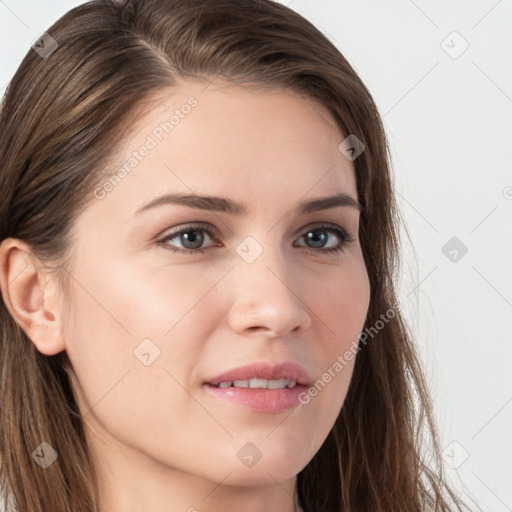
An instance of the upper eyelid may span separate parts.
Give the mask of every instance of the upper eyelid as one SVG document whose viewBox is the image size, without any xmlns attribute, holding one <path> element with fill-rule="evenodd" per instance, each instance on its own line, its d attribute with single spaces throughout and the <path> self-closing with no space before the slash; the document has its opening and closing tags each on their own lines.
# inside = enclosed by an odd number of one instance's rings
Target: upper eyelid
<svg viewBox="0 0 512 512">
<path fill-rule="evenodd" d="M 181 233 L 194 230 L 204 230 L 211 233 L 213 235 L 219 235 L 220 231 L 212 225 L 208 224 L 198 223 L 187 223 L 182 226 L 179 226 L 174 229 L 166 234 L 167 230 L 163 232 L 163 234 L 158 236 L 157 239 L 165 239 L 179 235 Z"/>
</svg>

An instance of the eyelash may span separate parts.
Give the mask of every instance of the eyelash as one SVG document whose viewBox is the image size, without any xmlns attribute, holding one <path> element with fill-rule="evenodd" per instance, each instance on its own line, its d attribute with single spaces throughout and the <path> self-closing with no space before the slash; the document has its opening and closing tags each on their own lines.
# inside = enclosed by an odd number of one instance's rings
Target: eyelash
<svg viewBox="0 0 512 512">
<path fill-rule="evenodd" d="M 182 249 L 174 247 L 166 243 L 181 234 L 196 231 L 205 231 L 214 242 L 216 233 L 209 228 L 199 225 L 192 225 L 185 226 L 178 231 L 169 234 L 156 242 L 161 245 L 166 249 L 175 253 L 188 254 L 195 254 L 202 253 L 219 246 L 213 246 L 197 249 Z M 321 252 L 337 254 L 341 255 L 342 251 L 354 240 L 348 231 L 334 224 L 324 224 L 307 229 L 306 233 L 316 231 L 325 231 L 338 235 L 342 242 L 337 246 L 326 249 L 305 248 L 315 252 Z M 303 234 L 300 238 L 304 236 Z"/>
</svg>

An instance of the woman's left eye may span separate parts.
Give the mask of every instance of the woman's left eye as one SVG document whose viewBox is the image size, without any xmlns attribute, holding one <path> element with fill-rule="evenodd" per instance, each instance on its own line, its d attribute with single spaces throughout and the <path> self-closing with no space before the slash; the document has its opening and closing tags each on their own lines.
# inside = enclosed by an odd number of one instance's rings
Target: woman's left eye
<svg viewBox="0 0 512 512">
<path fill-rule="evenodd" d="M 198 225 L 190 225 L 183 228 L 176 232 L 169 234 L 162 239 L 158 240 L 158 243 L 173 252 L 191 254 L 202 253 L 215 247 L 219 247 L 223 244 L 217 243 L 208 247 L 201 247 L 205 240 L 205 235 L 214 241 L 215 234 L 211 229 Z M 354 241 L 349 233 L 344 229 L 334 224 L 326 224 L 309 228 L 300 238 L 304 238 L 314 245 L 309 247 L 311 249 L 320 249 L 314 252 L 340 252 L 350 243 Z M 340 241 L 333 246 L 325 248 L 328 244 L 329 239 L 329 235 L 335 235 Z M 182 247 L 177 247 L 169 242 L 177 238 Z"/>
</svg>

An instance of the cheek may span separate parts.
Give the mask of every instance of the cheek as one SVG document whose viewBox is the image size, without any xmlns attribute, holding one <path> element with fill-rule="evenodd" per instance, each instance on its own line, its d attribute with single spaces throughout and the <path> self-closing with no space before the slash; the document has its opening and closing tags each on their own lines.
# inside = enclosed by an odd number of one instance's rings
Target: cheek
<svg viewBox="0 0 512 512">
<path fill-rule="evenodd" d="M 351 257 L 342 265 L 333 268 L 332 272 L 323 272 L 319 274 L 314 274 L 304 280 L 304 299 L 311 312 L 312 319 L 325 334 L 326 343 L 325 348 L 332 353 L 345 349 L 353 340 L 357 339 L 364 325 L 370 301 L 370 287 L 368 275 L 362 258 Z"/>
<path fill-rule="evenodd" d="M 181 383 L 188 384 L 201 351 L 202 344 L 215 324 L 211 308 L 204 307 L 208 295 L 215 296 L 215 284 L 219 282 L 225 272 L 221 269 L 213 269 L 203 274 L 184 270 L 179 266 L 160 268 L 152 266 L 128 264 L 108 267 L 90 259 L 76 274 L 76 286 L 72 289 L 70 319 L 66 332 L 67 352 L 90 407 L 97 402 L 113 386 L 127 375 L 134 385 L 133 396 L 147 394 L 148 390 L 162 390 L 163 384 L 158 384 L 157 379 L 173 382 L 167 370 Z M 138 374 L 144 371 L 143 381 L 137 384 Z"/>
<path fill-rule="evenodd" d="M 152 275 L 135 266 L 105 269 L 90 263 L 90 268 L 83 266 L 77 279 L 81 284 L 72 288 L 70 320 L 66 333 L 67 350 L 72 366 L 71 376 L 84 419 L 92 425 L 100 424 L 108 435 L 130 444 L 147 445 L 154 454 L 158 454 L 161 447 L 155 445 L 176 436 L 177 442 L 166 444 L 166 456 L 170 459 L 184 456 L 185 437 L 204 438 L 204 428 L 219 428 L 197 401 L 192 399 L 189 390 L 193 387 L 197 374 L 195 368 L 201 356 L 204 341 L 210 336 L 215 324 L 204 300 L 209 294 L 215 296 L 214 287 L 225 272 L 213 270 L 204 278 L 195 276 L 178 268 L 154 269 Z"/>
<path fill-rule="evenodd" d="M 362 259 L 355 259 L 345 266 L 337 268 L 329 280 L 324 280 L 322 286 L 318 286 L 318 278 L 315 286 L 311 283 L 305 296 L 316 327 L 313 337 L 317 342 L 313 348 L 311 358 L 318 362 L 316 366 L 320 369 L 314 384 L 303 397 L 303 403 L 315 411 L 308 415 L 322 417 L 324 430 L 316 429 L 310 433 L 319 440 L 328 433 L 340 411 L 348 391 L 358 350 L 359 337 L 363 329 L 370 301 L 370 287 L 367 272 Z"/>
</svg>

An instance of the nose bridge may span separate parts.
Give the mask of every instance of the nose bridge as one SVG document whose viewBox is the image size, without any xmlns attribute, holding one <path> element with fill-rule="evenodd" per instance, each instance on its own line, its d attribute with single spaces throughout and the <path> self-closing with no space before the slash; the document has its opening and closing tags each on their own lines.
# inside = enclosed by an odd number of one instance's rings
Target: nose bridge
<svg viewBox="0 0 512 512">
<path fill-rule="evenodd" d="M 276 241 L 276 235 L 267 234 L 246 237 L 236 248 L 236 257 L 240 259 L 233 270 L 234 291 L 233 302 L 230 318 L 233 328 L 240 331 L 247 329 L 253 330 L 257 327 L 272 332 L 274 336 L 281 336 L 292 330 L 301 331 L 308 328 L 311 322 L 307 308 L 301 300 L 299 292 L 292 286 L 293 278 L 293 266 L 286 262 L 286 256 L 281 249 L 281 244 Z"/>
<path fill-rule="evenodd" d="M 259 232 L 248 236 L 238 244 L 235 250 L 238 257 L 241 261 L 237 261 L 237 267 L 239 274 L 239 278 L 246 282 L 255 291 L 259 289 L 280 294 L 289 295 L 291 292 L 287 285 L 290 275 L 293 270 L 290 264 L 285 261 L 286 256 L 283 252 L 279 237 L 277 235 L 277 230 L 270 230 L 265 233 Z"/>
</svg>

